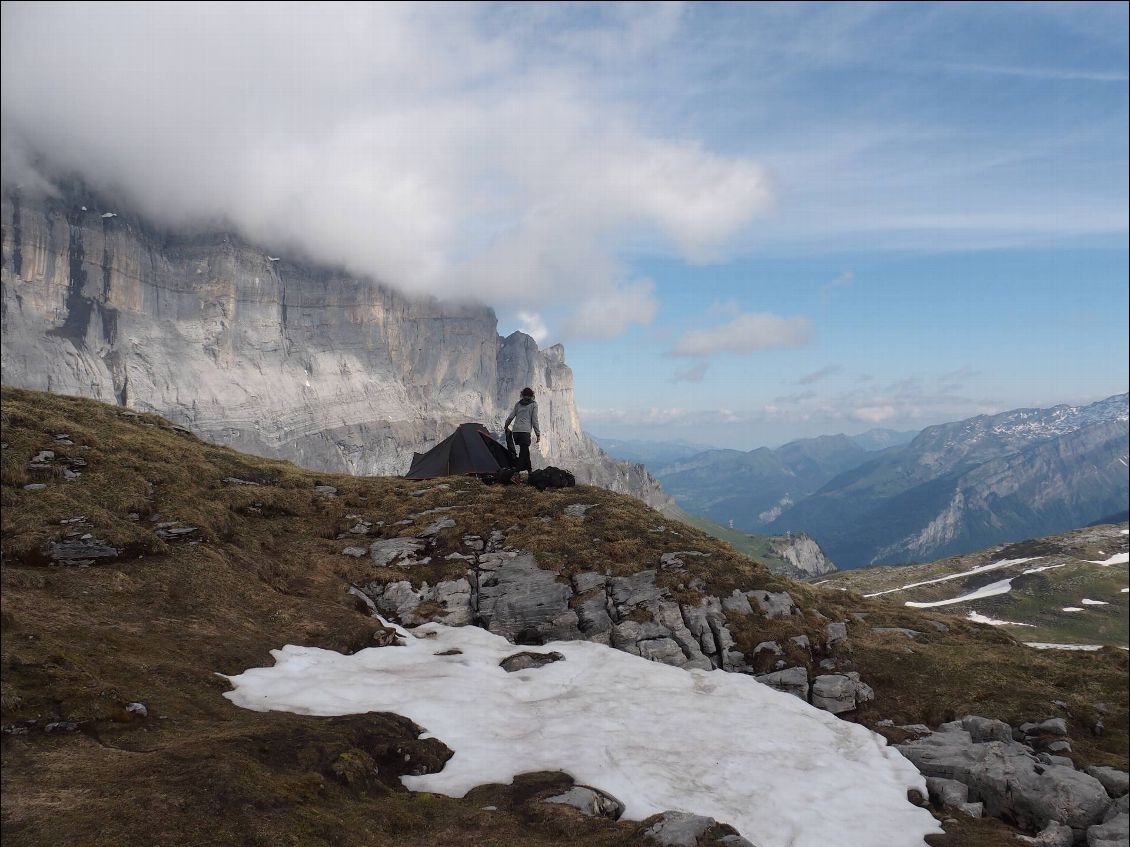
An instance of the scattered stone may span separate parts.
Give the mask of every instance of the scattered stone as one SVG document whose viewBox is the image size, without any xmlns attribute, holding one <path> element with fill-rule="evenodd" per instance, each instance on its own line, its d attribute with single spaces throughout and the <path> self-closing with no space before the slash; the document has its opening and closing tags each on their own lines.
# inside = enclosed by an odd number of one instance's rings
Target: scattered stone
<svg viewBox="0 0 1130 847">
<path fill-rule="evenodd" d="M 930 800 L 942 809 L 950 807 L 957 808 L 968 801 L 969 787 L 963 783 L 956 780 L 939 777 L 927 777 L 926 784 Z"/>
<path fill-rule="evenodd" d="M 699 847 L 705 843 L 703 839 L 707 832 L 720 825 L 715 819 L 679 811 L 667 811 L 662 813 L 657 821 L 644 831 L 644 835 L 660 847 Z M 724 836 L 729 840 L 723 842 L 729 847 L 755 847 L 749 841 L 733 833 Z"/>
<path fill-rule="evenodd" d="M 464 535 L 462 540 L 464 545 L 470 549 L 476 551 L 482 551 L 485 545 L 481 537 L 476 535 Z"/>
<path fill-rule="evenodd" d="M 596 507 L 597 504 L 590 504 L 577 503 L 567 506 L 564 510 L 564 515 L 583 519 L 588 511 Z"/>
<path fill-rule="evenodd" d="M 72 481 L 76 480 L 80 478 L 81 474 L 72 470 L 66 467 L 63 471 L 63 475 L 64 479 L 68 481 Z"/>
<path fill-rule="evenodd" d="M 315 485 L 314 490 L 316 494 L 329 498 L 336 497 L 338 490 L 336 487 L 329 485 Z"/>
<path fill-rule="evenodd" d="M 85 523 L 89 518 L 85 515 L 80 515 L 60 520 L 60 524 L 65 525 L 78 524 Z"/>
<path fill-rule="evenodd" d="M 1055 754 L 1070 753 L 1072 749 L 1070 742 L 1065 740 L 1058 740 L 1047 745 L 1047 752 Z"/>
<path fill-rule="evenodd" d="M 1052 765 L 1074 769 L 1074 763 L 1069 757 L 1054 755 L 1045 752 L 1037 753 L 1036 758 L 1041 762 L 1047 765 Z"/>
<path fill-rule="evenodd" d="M 928 624 L 940 633 L 944 634 L 949 632 L 949 627 L 945 624 L 938 621 L 927 619 L 926 622 Z"/>
<path fill-rule="evenodd" d="M 1130 815 L 1123 812 L 1099 824 L 1089 827 L 1086 834 L 1087 847 L 1125 847 L 1130 841 Z"/>
<path fill-rule="evenodd" d="M 825 670 L 833 671 L 837 669 L 837 665 L 835 660 L 831 658 L 827 658 L 820 661 L 819 664 L 820 669 Z"/>
<path fill-rule="evenodd" d="M 402 566 L 415 564 L 414 555 L 423 550 L 425 546 L 422 542 L 411 538 L 393 538 L 391 539 L 378 539 L 371 544 L 368 549 L 371 559 L 377 566 L 386 567 L 399 561 Z"/>
<path fill-rule="evenodd" d="M 439 484 L 429 488 L 419 489 L 415 491 L 409 492 L 409 496 L 416 497 L 420 497 L 432 491 L 442 490 L 446 490 L 450 489 L 450 485 L 446 484 Z"/>
<path fill-rule="evenodd" d="M 55 721 L 46 724 L 44 727 L 44 733 L 67 732 L 71 732 L 76 731 L 79 727 L 78 722 L 68 721 Z"/>
<path fill-rule="evenodd" d="M 763 612 L 770 619 L 786 618 L 799 611 L 790 595 L 786 592 L 770 592 L 763 590 L 753 590 L 746 593 L 748 597 L 757 601 Z"/>
<path fill-rule="evenodd" d="M 351 546 L 345 548 L 341 551 L 343 555 L 359 558 L 364 556 L 370 551 L 366 548 L 362 547 Z"/>
<path fill-rule="evenodd" d="M 111 561 L 117 558 L 121 553 L 120 549 L 100 541 L 92 540 L 78 540 L 74 541 L 52 542 L 47 545 L 46 554 L 54 563 L 63 565 L 76 566 L 93 563 L 99 561 Z"/>
<path fill-rule="evenodd" d="M 1130 790 L 1130 775 L 1114 768 L 1103 766 L 1090 766 L 1085 768 L 1084 772 L 1096 778 L 1104 787 L 1110 797 L 1117 798 L 1125 796 Z"/>
<path fill-rule="evenodd" d="M 992 741 L 999 741 L 1008 742 L 1012 740 L 1012 728 L 1003 721 L 971 715 L 962 718 L 960 724 L 962 729 L 969 732 L 973 742 L 978 743 Z"/>
<path fill-rule="evenodd" d="M 348 530 L 348 533 L 356 535 L 366 535 L 370 530 L 372 525 L 367 522 L 363 521 L 356 524 Z"/>
<path fill-rule="evenodd" d="M 1074 843 L 1074 834 L 1072 828 L 1052 819 L 1035 837 L 1019 835 L 1015 836 L 1019 842 L 1034 847 L 1071 847 Z"/>
<path fill-rule="evenodd" d="M 499 664 L 506 672 L 511 673 L 534 668 L 539 668 L 558 661 L 562 661 L 565 657 L 561 653 L 554 651 L 547 653 L 539 653 L 528 651 L 524 651 L 512 655 L 502 660 Z"/>
<path fill-rule="evenodd" d="M 849 672 L 845 674 L 827 674 L 817 676 L 812 685 L 812 705 L 835 714 L 853 711 L 862 703 L 874 699 L 874 692 L 870 687 L 861 681 L 858 672 Z"/>
<path fill-rule="evenodd" d="M 192 435 L 191 430 L 183 426 L 175 424 L 170 425 L 171 430 L 179 434 L 184 435 Z"/>
<path fill-rule="evenodd" d="M 807 702 L 810 688 L 808 674 L 804 667 L 793 667 L 782 670 L 754 676 L 758 681 L 778 690 L 795 696 Z"/>
<path fill-rule="evenodd" d="M 157 525 L 156 534 L 161 538 L 165 540 L 174 541 L 186 539 L 199 532 L 199 527 L 178 525 L 174 522 L 164 522 Z"/>
<path fill-rule="evenodd" d="M 752 608 L 747 597 L 739 591 L 735 589 L 730 596 L 722 599 L 722 605 L 724 610 L 728 612 L 734 612 L 741 615 L 747 615 L 752 614 Z"/>
<path fill-rule="evenodd" d="M 607 577 L 602 574 L 591 572 L 581 572 L 573 575 L 571 579 L 575 590 L 577 594 L 583 594 L 591 590 L 598 588 L 603 588 L 607 582 Z"/>
<path fill-rule="evenodd" d="M 1045 720 L 1038 725 L 1037 730 L 1040 733 L 1059 736 L 1066 736 L 1068 731 L 1065 719 L 1057 717 Z"/>
<path fill-rule="evenodd" d="M 147 718 L 149 713 L 147 708 L 142 702 L 132 702 L 126 705 L 126 712 L 137 717 L 143 718 Z"/>
<path fill-rule="evenodd" d="M 245 486 L 259 486 L 260 483 L 230 476 L 224 478 L 222 481 L 227 484 Z"/>
<path fill-rule="evenodd" d="M 42 491 L 46 489 L 48 485 L 41 483 L 31 483 L 23 486 L 24 490 L 34 492 Z"/>
<path fill-rule="evenodd" d="M 827 643 L 830 647 L 847 640 L 848 635 L 846 622 L 832 622 L 825 625 L 825 636 Z"/>
<path fill-rule="evenodd" d="M 445 529 L 456 527 L 456 522 L 450 518 L 442 518 L 437 520 L 424 530 L 416 535 L 419 538 L 430 538 L 435 536 Z"/>
<path fill-rule="evenodd" d="M 792 636 L 789 640 L 800 648 L 806 650 L 810 649 L 810 641 L 807 635 Z"/>
<path fill-rule="evenodd" d="M 31 459 L 31 464 L 41 464 L 45 465 L 54 461 L 56 455 L 54 451 L 50 450 L 41 450 L 36 456 Z"/>
<path fill-rule="evenodd" d="M 585 815 L 592 817 L 604 817 L 613 820 L 619 819 L 625 808 L 623 803 L 611 795 L 598 789 L 583 785 L 575 785 L 563 794 L 547 798 L 543 802 L 573 806 Z"/>
<path fill-rule="evenodd" d="M 698 551 L 674 551 L 661 554 L 660 561 L 660 569 L 680 570 L 685 568 L 685 562 L 682 558 L 687 556 L 694 557 L 705 556 L 708 554 Z"/>
<path fill-rule="evenodd" d="M 443 656 L 462 655 L 463 651 L 457 648 L 450 648 L 450 649 L 433 654 L 439 656 Z"/>
</svg>

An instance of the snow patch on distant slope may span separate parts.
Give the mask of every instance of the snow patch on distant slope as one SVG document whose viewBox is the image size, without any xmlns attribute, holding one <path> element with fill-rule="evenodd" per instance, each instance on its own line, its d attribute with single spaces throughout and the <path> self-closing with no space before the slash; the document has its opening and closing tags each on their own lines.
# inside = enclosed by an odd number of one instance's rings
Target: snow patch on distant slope
<svg viewBox="0 0 1130 847">
<path fill-rule="evenodd" d="M 921 847 L 925 835 L 941 831 L 931 814 L 907 801 L 907 789 L 916 788 L 925 796 L 925 782 L 914 766 L 877 735 L 740 674 L 682 670 L 588 642 L 556 642 L 539 649 L 563 653 L 565 660 L 527 671 L 506 674 L 498 662 L 521 649 L 482 629 L 426 624 L 403 647 L 367 648 L 353 655 L 290 645 L 271 652 L 277 664 L 228 678 L 234 689 L 223 696 L 244 708 L 329 716 L 386 711 L 408 716 L 455 751 L 441 773 L 401 778 L 408 788 L 460 797 L 477 784 L 511 781 L 517 773 L 544 770 L 563 770 L 579 781 L 608 791 L 626 803 L 625 817 L 638 820 L 667 809 L 691 811 L 729 823 L 762 847 Z M 438 655 L 453 648 L 463 651 L 457 655 Z"/>
<path fill-rule="evenodd" d="M 1116 564 L 1121 564 L 1130 562 L 1130 553 L 1119 553 L 1113 555 L 1107 559 L 1102 561 L 1095 561 L 1087 560 L 1091 563 L 1103 566 L 1108 566 Z"/>
<path fill-rule="evenodd" d="M 961 578 L 1028 562 L 1043 557 L 1026 557 L 1028 558 L 1007 559 L 976 567 L 970 570 L 952 574 L 929 580 L 913 583 L 896 588 L 864 595 L 868 598 L 880 596 L 901 591 Z M 1030 569 L 1023 573 L 1035 572 L 1039 569 Z"/>
<path fill-rule="evenodd" d="M 1036 625 L 1032 624 L 996 619 L 983 615 L 975 611 L 970 611 L 967 616 L 970 621 L 995 626 L 1008 626 L 1035 627 Z"/>
<path fill-rule="evenodd" d="M 927 602 L 921 602 L 907 601 L 904 605 L 915 608 L 931 608 L 976 600 L 1007 593 L 1011 590 L 1012 577 L 992 583 L 967 594 L 946 600 Z"/>
</svg>

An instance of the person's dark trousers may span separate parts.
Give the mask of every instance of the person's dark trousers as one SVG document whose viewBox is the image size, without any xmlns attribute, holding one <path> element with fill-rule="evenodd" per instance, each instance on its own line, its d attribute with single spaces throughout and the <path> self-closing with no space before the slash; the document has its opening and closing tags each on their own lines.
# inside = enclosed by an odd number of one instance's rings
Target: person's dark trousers
<svg viewBox="0 0 1130 847">
<path fill-rule="evenodd" d="M 528 432 L 513 432 L 513 437 L 515 442 L 519 449 L 517 468 L 520 471 L 524 470 L 528 472 L 532 471 L 530 447 L 531 443 L 531 434 Z"/>
</svg>

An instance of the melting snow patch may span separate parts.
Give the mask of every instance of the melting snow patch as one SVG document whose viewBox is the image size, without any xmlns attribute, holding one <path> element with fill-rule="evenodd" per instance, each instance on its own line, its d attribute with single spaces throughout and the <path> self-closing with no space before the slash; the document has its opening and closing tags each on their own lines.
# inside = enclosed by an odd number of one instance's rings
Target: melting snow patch
<svg viewBox="0 0 1130 847">
<path fill-rule="evenodd" d="M 1117 564 L 1121 564 L 1130 562 L 1130 553 L 1119 553 L 1113 555 L 1107 559 L 1102 561 L 1090 561 L 1090 563 L 1106 566 Z"/>
<path fill-rule="evenodd" d="M 970 611 L 967 616 L 970 621 L 995 626 L 1014 626 L 1035 627 L 1035 625 L 1026 623 L 1014 622 L 1003 620 L 994 619 L 990 617 L 980 614 L 974 611 Z"/>
<path fill-rule="evenodd" d="M 1105 601 L 1099 601 L 1085 598 L 1081 600 L 1082 605 L 1087 606 L 1094 606 L 1109 605 L 1109 603 Z"/>
<path fill-rule="evenodd" d="M 976 600 L 1007 593 L 1011 590 L 1012 577 L 989 584 L 967 594 L 946 600 L 927 602 L 921 602 L 907 601 L 904 605 L 915 608 L 931 608 Z"/>
<path fill-rule="evenodd" d="M 946 581 L 1021 564 L 1041 557 L 1029 557 L 1023 558 L 1002 560 L 985 565 L 979 566 L 967 571 L 948 575 L 934 579 L 910 584 L 897 588 L 864 595 L 869 598 L 897 592 L 914 588 Z"/>
<path fill-rule="evenodd" d="M 541 649 L 558 651 L 566 661 L 509 674 L 498 663 L 517 649 L 505 639 L 475 627 L 452 628 L 433 623 L 417 628 L 404 647 L 369 648 L 352 655 L 291 645 L 272 651 L 276 664 L 228 678 L 234 689 L 223 695 L 237 705 L 259 711 L 277 710 L 325 716 L 385 711 L 407 716 L 455 751 L 441 773 L 401 777 L 406 788 L 460 797 L 475 785 L 510 781 L 518 773 L 557 769 L 609 792 L 626 803 L 626 819 L 641 819 L 667 809 L 686 810 L 727 822 L 761 847 L 921 847 L 925 834 L 941 832 L 931 814 L 906 800 L 910 787 L 925 795 L 925 782 L 914 766 L 879 736 L 741 674 L 682 670 L 589 642 L 555 642 Z M 439 655 L 453 648 L 463 651 L 457 655 Z"/>
<path fill-rule="evenodd" d="M 1025 569 L 1022 573 L 1024 575 L 1034 574 L 1048 570 L 1065 567 L 1064 562 L 1059 564 L 1047 565 L 1038 567 Z"/>
<path fill-rule="evenodd" d="M 1121 529 L 1119 534 L 1126 535 L 1130 534 L 1130 529 Z"/>
<path fill-rule="evenodd" d="M 1063 607 L 1060 611 L 1072 613 L 1085 611 L 1085 609 L 1080 607 Z"/>
<path fill-rule="evenodd" d="M 1027 642 L 1026 646 L 1041 650 L 1052 649 L 1074 651 L 1096 651 L 1101 649 L 1102 645 L 1083 644 L 1063 644 L 1057 643 Z"/>
</svg>

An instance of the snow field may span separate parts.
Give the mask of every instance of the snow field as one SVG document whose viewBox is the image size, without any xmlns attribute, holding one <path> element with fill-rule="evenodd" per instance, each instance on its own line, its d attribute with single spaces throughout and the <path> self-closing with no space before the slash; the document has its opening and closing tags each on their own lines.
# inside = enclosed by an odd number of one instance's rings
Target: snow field
<svg viewBox="0 0 1130 847">
<path fill-rule="evenodd" d="M 1026 557 L 1028 558 L 1007 559 L 976 567 L 967 571 L 960 572 L 929 580 L 913 583 L 896 588 L 864 595 L 866 598 L 875 597 L 923 586 L 939 583 L 998 569 L 1004 568 L 1034 560 L 1043 557 Z"/>
<path fill-rule="evenodd" d="M 1033 624 L 994 619 L 971 610 L 966 617 L 971 621 L 994 626 L 1011 626 L 1034 627 L 1037 626 Z"/>
<path fill-rule="evenodd" d="M 907 601 L 904 605 L 915 608 L 931 608 L 976 600 L 1007 593 L 1011 590 L 1012 577 L 989 584 L 969 593 L 951 599 L 929 602 L 921 602 Z"/>
<path fill-rule="evenodd" d="M 762 847 L 921 847 L 926 834 L 941 831 L 930 813 L 907 802 L 907 789 L 925 790 L 925 782 L 914 766 L 879 736 L 741 674 L 682 670 L 589 642 L 556 642 L 534 651 L 556 650 L 566 659 L 538 668 L 509 674 L 499 667 L 500 660 L 523 649 L 482 629 L 429 624 L 415 629 L 404 647 L 370 648 L 348 656 L 320 649 L 289 645 L 271 652 L 277 663 L 228 678 L 234 689 L 223 696 L 243 708 L 328 716 L 384 710 L 407 716 L 455 752 L 438 774 L 402 777 L 406 788 L 460 797 L 475 785 L 510 782 L 517 773 L 561 769 L 579 781 L 607 791 L 625 803 L 627 819 L 640 819 L 671 808 L 709 816 L 730 824 Z M 453 648 L 462 654 L 436 655 Z"/>
<path fill-rule="evenodd" d="M 1104 566 L 1108 566 L 1118 564 L 1124 564 L 1130 562 L 1130 553 L 1119 553 L 1111 556 L 1107 559 L 1102 561 L 1090 561 L 1090 563 Z"/>
</svg>

